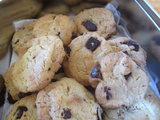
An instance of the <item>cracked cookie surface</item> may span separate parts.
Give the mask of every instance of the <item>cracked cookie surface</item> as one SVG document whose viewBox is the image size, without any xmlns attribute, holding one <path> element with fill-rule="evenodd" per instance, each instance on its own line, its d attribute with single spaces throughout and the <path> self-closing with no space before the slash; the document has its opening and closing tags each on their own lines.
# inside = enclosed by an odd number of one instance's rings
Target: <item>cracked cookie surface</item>
<svg viewBox="0 0 160 120">
<path fill-rule="evenodd" d="M 61 78 L 59 81 L 51 83 L 45 88 L 38 93 L 36 102 L 37 108 L 37 113 L 38 117 L 40 120 L 44 119 L 51 120 L 62 120 L 66 119 L 73 120 L 81 119 L 90 120 L 101 120 L 101 108 L 98 103 L 96 103 L 94 96 L 83 86 L 73 79 L 69 78 Z"/>
<path fill-rule="evenodd" d="M 103 57 L 107 54 L 111 52 L 112 52 L 112 50 L 110 46 L 104 38 L 99 36 L 97 33 L 85 33 L 85 34 L 74 39 L 69 45 L 70 51 L 69 56 L 67 61 L 65 61 L 63 65 L 67 76 L 70 77 L 74 78 L 80 83 L 85 86 L 90 86 L 89 81 L 89 76 L 94 65 Z"/>
<path fill-rule="evenodd" d="M 121 51 L 125 53 L 127 55 L 131 57 L 132 59 L 140 61 L 144 66 L 146 65 L 146 61 L 147 55 L 146 53 L 136 41 L 125 37 L 119 37 L 112 40 L 109 40 L 107 41 L 111 46 L 113 50 L 113 52 L 117 52 Z"/>
<path fill-rule="evenodd" d="M 81 12 L 76 16 L 75 15 L 74 21 L 77 27 L 79 34 L 82 34 L 86 32 L 96 32 L 101 36 L 107 39 L 108 38 L 112 36 L 112 34 L 115 34 L 116 32 L 116 25 L 113 14 L 108 10 L 104 8 L 91 8 L 93 9 L 88 9 L 87 11 L 87 9 Z"/>
<path fill-rule="evenodd" d="M 12 78 L 14 86 L 21 92 L 25 92 L 24 93 L 37 91 L 43 88 L 49 84 L 54 75 L 58 70 L 61 66 L 61 64 L 65 56 L 65 54 L 62 41 L 56 36 L 43 36 L 45 37 L 34 38 L 36 39 L 32 40 L 33 43 L 29 47 L 25 53 L 23 52 L 26 50 L 25 47 L 21 49 L 22 55 L 20 54 L 16 62 L 15 63 L 12 74 Z"/>
<path fill-rule="evenodd" d="M 150 79 L 149 76 L 143 67 L 144 66 L 139 66 L 139 64 L 134 61 L 128 56 L 124 53 L 122 52 L 119 52 L 115 53 L 111 53 L 107 55 L 101 60 L 99 64 L 96 64 L 94 68 L 91 73 L 89 81 L 94 88 L 96 88 L 95 93 L 96 98 L 100 105 L 104 107 L 105 108 L 118 108 L 122 106 L 123 105 L 128 106 L 136 103 L 143 99 L 144 96 L 148 87 Z"/>
</svg>

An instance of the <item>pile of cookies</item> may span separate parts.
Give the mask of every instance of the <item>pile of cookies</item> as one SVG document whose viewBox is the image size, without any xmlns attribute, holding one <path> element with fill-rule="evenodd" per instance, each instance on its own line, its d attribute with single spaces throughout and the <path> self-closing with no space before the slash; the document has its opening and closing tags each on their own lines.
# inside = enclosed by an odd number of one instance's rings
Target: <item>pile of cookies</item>
<svg viewBox="0 0 160 120">
<path fill-rule="evenodd" d="M 160 105 L 160 103 L 157 98 L 148 87 L 150 79 L 148 74 L 144 68 L 146 64 L 146 53 L 136 41 L 123 37 L 117 37 L 111 38 L 116 32 L 116 25 L 113 14 L 108 10 L 104 8 L 94 8 L 85 10 L 76 15 L 73 21 L 68 17 L 64 15 L 48 14 L 32 22 L 15 32 L 12 41 L 12 45 L 14 52 L 18 54 L 18 58 L 16 62 L 12 64 L 10 68 L 6 72 L 4 77 L 6 89 L 14 101 L 18 101 L 13 106 L 11 112 L 6 116 L 6 120 L 18 119 L 37 120 L 61 120 L 65 119 L 82 120 L 82 119 L 89 120 L 116 120 L 125 119 L 127 120 L 133 118 L 129 114 L 134 113 L 138 115 L 142 113 L 145 117 L 142 116 L 141 119 L 146 118 L 153 118 L 160 119 L 158 115 L 160 108 L 154 107 Z M 151 109 L 157 108 L 154 114 L 150 111 L 145 112 L 139 109 L 147 109 L 148 105 L 149 105 Z M 152 94 L 148 94 L 144 97 L 147 92 L 148 89 Z M 96 93 L 91 94 L 90 90 Z M 152 105 L 145 103 L 152 102 Z"/>
</svg>

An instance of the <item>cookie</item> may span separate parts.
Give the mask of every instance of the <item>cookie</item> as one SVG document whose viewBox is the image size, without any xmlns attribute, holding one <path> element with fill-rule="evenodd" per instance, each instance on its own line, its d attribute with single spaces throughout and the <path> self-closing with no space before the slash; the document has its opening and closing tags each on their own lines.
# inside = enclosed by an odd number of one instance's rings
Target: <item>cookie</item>
<svg viewBox="0 0 160 120">
<path fill-rule="evenodd" d="M 6 89 L 9 94 L 8 96 L 8 100 L 10 103 L 14 103 L 15 100 L 16 101 L 24 97 L 33 94 L 29 92 L 27 93 L 23 93 L 18 90 L 14 85 L 12 79 L 12 73 L 15 63 L 13 63 L 12 66 L 9 67 L 6 72 L 4 76 L 5 83 Z M 13 102 L 11 102 L 12 100 Z"/>
<path fill-rule="evenodd" d="M 96 33 L 90 32 L 92 33 L 86 33 L 83 35 L 76 38 L 70 43 L 68 47 L 69 47 L 70 51 L 69 55 L 68 60 L 64 61 L 63 65 L 65 70 L 66 75 L 69 77 L 75 78 L 79 83 L 85 86 L 90 86 L 89 81 L 89 76 L 95 64 L 103 57 L 107 54 L 111 52 L 113 52 L 112 51 L 111 47 L 103 37 L 101 37 Z"/>
<path fill-rule="evenodd" d="M 74 6 L 71 6 L 71 12 L 75 14 L 77 14 L 81 12 L 82 10 L 87 9 L 88 9 L 96 7 L 103 7 L 105 6 L 100 3 L 93 3 L 87 2 L 83 2 L 79 4 Z"/>
<path fill-rule="evenodd" d="M 80 3 L 84 0 L 64 0 L 64 2 L 68 5 L 75 5 Z"/>
<path fill-rule="evenodd" d="M 74 21 L 77 27 L 79 33 L 82 34 L 86 32 L 96 32 L 101 36 L 107 39 L 108 38 L 112 36 L 112 34 L 115 34 L 116 32 L 116 25 L 113 14 L 112 13 L 112 12 L 104 8 L 93 8 L 91 9 L 87 9 L 81 12 L 77 15 L 75 16 Z"/>
<path fill-rule="evenodd" d="M 0 73 L 0 94 L 1 92 L 4 87 L 4 79 L 2 75 Z"/>
<path fill-rule="evenodd" d="M 24 53 L 23 50 L 24 49 L 20 50 L 24 54 L 18 53 L 20 54 L 16 62 L 15 63 L 12 73 L 12 80 L 14 85 L 19 91 L 24 93 L 38 91 L 40 90 L 49 84 L 54 75 L 58 70 L 61 66 L 61 64 L 65 56 L 65 54 L 62 41 L 56 36 L 44 36 L 42 37 L 36 38 L 33 40 L 32 38 L 31 42 L 33 42 L 27 51 Z"/>
<path fill-rule="evenodd" d="M 28 24 L 20 29 L 14 33 L 12 40 L 12 47 L 14 51 L 14 52 L 18 54 L 18 52 L 19 48 L 26 44 L 29 40 L 33 38 L 32 33 L 34 25 L 34 21 L 29 23 Z"/>
<path fill-rule="evenodd" d="M 152 39 L 151 37 L 150 46 L 152 54 L 156 57 L 159 62 L 160 62 L 160 34 L 156 34 L 154 35 L 153 35 Z"/>
<path fill-rule="evenodd" d="M 111 45 L 111 46 L 113 50 L 113 52 L 117 52 L 121 51 L 125 53 L 125 54 L 129 56 L 134 60 L 140 61 L 144 66 L 146 65 L 146 61 L 147 55 L 146 53 L 136 41 L 125 37 L 118 37 L 118 38 L 111 40 L 106 41 Z"/>
<path fill-rule="evenodd" d="M 36 100 L 36 94 L 33 94 L 33 95 L 25 97 L 26 98 L 23 98 L 15 103 L 12 108 L 8 115 L 7 115 L 5 120 L 38 120 L 38 118 L 36 114 L 37 110 L 35 102 Z"/>
<path fill-rule="evenodd" d="M 145 96 L 143 100 L 133 105 L 128 107 L 124 106 L 121 107 L 121 108 L 113 110 L 109 109 L 104 109 L 104 120 L 159 120 L 160 118 L 159 111 L 160 113 L 160 103 L 159 99 L 151 89 L 152 88 L 148 88 L 148 89 Z"/>
<path fill-rule="evenodd" d="M 68 6 L 66 4 L 62 3 L 55 3 L 45 6 L 45 8 L 41 10 L 41 11 L 38 16 L 41 17 L 47 14 L 59 14 L 68 15 L 70 11 Z"/>
<path fill-rule="evenodd" d="M 73 120 L 77 119 L 82 120 L 82 119 L 87 120 L 101 120 L 101 108 L 98 103 L 96 103 L 94 96 L 85 88 L 80 84 L 73 79 L 69 78 L 61 78 L 59 81 L 51 83 L 45 88 L 38 93 L 36 101 L 37 109 L 37 113 L 38 117 L 40 120 L 44 119 L 51 120 L 61 120 L 68 119 Z"/>
<path fill-rule="evenodd" d="M 76 33 L 77 32 L 76 27 L 74 23 L 69 17 L 64 15 L 63 15 L 50 14 L 46 15 L 40 18 L 36 21 L 34 26 L 33 33 L 34 37 L 37 37 L 49 35 L 55 35 L 59 37 L 63 42 L 64 46 L 69 44 L 74 37 L 74 36 Z M 44 29 L 41 29 L 42 28 Z"/>
<path fill-rule="evenodd" d="M 113 109 L 121 107 L 122 105 L 129 106 L 134 104 L 142 100 L 145 94 L 149 84 L 150 78 L 149 76 L 141 64 L 137 63 L 124 53 L 122 52 L 118 52 L 116 53 L 111 53 L 107 55 L 103 58 L 102 59 L 99 64 L 95 64 L 95 66 L 92 71 L 90 75 L 89 81 L 91 85 L 95 88 L 96 88 L 95 93 L 96 98 L 100 105 L 105 108 L 109 108 Z"/>
</svg>

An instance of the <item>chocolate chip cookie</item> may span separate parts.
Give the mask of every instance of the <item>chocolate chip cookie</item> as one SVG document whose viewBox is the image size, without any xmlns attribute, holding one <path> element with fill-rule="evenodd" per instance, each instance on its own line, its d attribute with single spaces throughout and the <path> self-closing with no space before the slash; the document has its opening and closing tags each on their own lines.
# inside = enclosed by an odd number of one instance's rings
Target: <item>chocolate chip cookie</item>
<svg viewBox="0 0 160 120">
<path fill-rule="evenodd" d="M 69 54 L 68 60 L 64 61 L 64 64 L 63 64 L 65 71 L 66 75 L 69 77 L 75 78 L 79 83 L 85 86 L 90 86 L 89 81 L 89 76 L 95 64 L 103 57 L 107 54 L 113 51 L 111 47 L 103 37 L 101 37 L 96 33 L 91 32 L 89 33 L 85 33 L 85 34 L 74 39 L 69 45 L 68 56 Z"/>
<path fill-rule="evenodd" d="M 81 12 L 76 16 L 75 15 L 74 21 L 77 27 L 79 33 L 82 34 L 86 32 L 96 32 L 101 36 L 107 39 L 108 38 L 111 36 L 112 36 L 112 34 L 116 33 L 116 25 L 113 14 L 108 10 L 104 8 L 93 8 L 91 9 L 87 9 Z"/>
<path fill-rule="evenodd" d="M 82 120 L 82 119 L 89 120 L 101 120 L 101 108 L 98 103 L 96 103 L 94 96 L 85 88 L 75 80 L 70 78 L 61 78 L 59 81 L 51 83 L 45 88 L 38 93 L 36 101 L 37 109 L 37 114 L 39 119 L 56 120 L 63 120 L 68 119 L 73 120 L 77 119 Z"/>
<path fill-rule="evenodd" d="M 14 52 L 18 54 L 18 52 L 19 48 L 26 44 L 28 40 L 32 39 L 33 38 L 32 33 L 34 25 L 34 22 L 31 22 L 29 23 L 25 26 L 20 29 L 14 33 L 12 40 L 12 47 L 14 51 Z"/>
<path fill-rule="evenodd" d="M 23 98 L 15 103 L 12 108 L 8 115 L 6 116 L 6 120 L 38 120 L 38 118 L 36 114 L 37 110 L 35 102 L 36 100 L 36 94 L 33 94 L 33 95 L 25 97 L 26 98 Z"/>
<path fill-rule="evenodd" d="M 141 62 L 144 66 L 146 65 L 146 61 L 147 55 L 146 53 L 136 41 L 125 37 L 118 37 L 118 38 L 111 40 L 106 41 L 111 45 L 111 46 L 113 50 L 113 52 L 117 52 L 121 51 L 125 53 L 126 55 L 130 56 L 133 60 L 137 60 Z"/>
<path fill-rule="evenodd" d="M 55 36 L 45 36 L 37 38 L 36 38 L 33 40 L 31 40 L 32 43 L 25 53 L 22 47 L 19 54 L 20 54 L 17 60 L 14 65 L 14 67 L 12 73 L 12 80 L 14 85 L 19 91 L 24 93 L 37 91 L 40 90 L 49 84 L 54 75 L 58 70 L 61 66 L 61 64 L 65 56 L 65 54 L 63 44 L 59 37 Z M 23 53 L 22 55 L 21 56 L 21 52 Z M 30 43 L 30 40 L 29 42 L 28 44 Z"/>
<path fill-rule="evenodd" d="M 128 107 L 126 106 L 121 106 L 121 108 L 113 110 L 109 109 L 104 109 L 104 120 L 159 120 L 160 118 L 159 111 L 160 113 L 160 103 L 159 99 L 156 95 L 152 90 L 150 87 L 149 87 L 147 91 L 143 100 L 133 105 Z"/>
<path fill-rule="evenodd" d="M 90 79 L 89 81 L 94 88 L 96 88 L 95 93 L 97 100 L 102 107 L 107 108 L 112 108 L 112 109 L 121 107 L 122 105 L 129 106 L 134 104 L 138 102 L 143 99 L 144 96 L 148 87 L 150 79 L 149 76 L 143 67 L 138 63 L 137 63 L 124 53 L 122 52 L 119 52 L 115 53 L 111 53 L 107 55 L 101 60 L 99 64 L 95 64 L 95 66 L 92 71 L 90 75 Z"/>
<path fill-rule="evenodd" d="M 47 15 L 46 15 L 40 18 L 36 21 L 34 26 L 33 33 L 34 37 L 37 37 L 49 35 L 55 35 L 59 37 L 63 42 L 64 45 L 68 45 L 74 37 L 73 34 L 74 36 L 77 32 L 76 26 L 72 20 L 67 16 L 63 15 L 49 14 Z"/>
<path fill-rule="evenodd" d="M 14 66 L 15 63 L 13 63 L 12 66 L 9 67 L 6 72 L 4 76 L 5 84 L 8 94 L 9 92 L 9 96 L 11 96 L 11 98 L 9 99 L 13 99 L 13 101 L 19 100 L 20 99 L 24 97 L 33 94 L 29 92 L 27 93 L 20 92 L 14 85 L 12 79 L 12 73 Z M 8 101 L 10 102 L 10 100 Z"/>
</svg>

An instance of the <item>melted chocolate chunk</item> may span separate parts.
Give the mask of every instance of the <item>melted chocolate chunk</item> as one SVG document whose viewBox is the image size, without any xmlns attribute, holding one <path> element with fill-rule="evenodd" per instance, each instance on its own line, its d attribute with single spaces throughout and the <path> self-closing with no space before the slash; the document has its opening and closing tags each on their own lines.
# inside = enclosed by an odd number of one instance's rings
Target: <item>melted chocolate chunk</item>
<svg viewBox="0 0 160 120">
<path fill-rule="evenodd" d="M 97 26 L 92 22 L 88 20 L 84 22 L 82 22 L 82 25 L 89 31 L 97 31 Z"/>
<path fill-rule="evenodd" d="M 25 93 L 20 92 L 18 95 L 18 96 L 20 99 L 26 96 L 28 96 L 32 94 L 31 92 Z"/>
<path fill-rule="evenodd" d="M 121 42 L 121 44 L 125 44 L 129 46 L 134 46 L 134 49 L 133 50 L 137 52 L 138 50 L 139 52 L 139 45 L 134 41 L 130 41 L 132 40 L 129 41 Z"/>
<path fill-rule="evenodd" d="M 91 77 L 93 78 L 97 78 L 102 79 L 102 75 L 100 69 L 100 67 L 101 69 L 100 64 L 97 64 L 93 69 L 91 73 Z"/>
<path fill-rule="evenodd" d="M 71 50 L 69 46 L 64 46 L 64 48 L 66 52 L 68 55 L 69 57 L 70 55 Z"/>
<path fill-rule="evenodd" d="M 152 38 L 155 43 L 155 44 L 160 46 L 160 35 L 157 35 Z"/>
<path fill-rule="evenodd" d="M 7 99 L 10 104 L 13 104 L 18 101 L 16 99 L 15 102 L 12 98 L 12 97 L 8 92 L 8 96 Z"/>
<path fill-rule="evenodd" d="M 17 41 L 13 44 L 17 44 L 19 41 L 19 39 L 17 39 Z"/>
<path fill-rule="evenodd" d="M 70 119 L 71 118 L 71 114 L 69 110 L 67 109 L 63 109 L 63 113 L 62 111 L 61 116 L 63 116 L 64 119 Z"/>
<path fill-rule="evenodd" d="M 23 106 L 19 106 L 16 111 L 17 113 L 18 111 L 16 119 L 20 119 L 22 117 L 23 113 L 23 112 L 28 110 L 27 107 Z"/>
<path fill-rule="evenodd" d="M 72 33 L 72 37 L 71 38 L 72 40 L 77 37 L 77 34 L 73 32 Z"/>
<path fill-rule="evenodd" d="M 124 76 L 127 81 L 130 76 L 131 76 L 132 72 L 128 73 L 130 74 L 124 75 Z"/>
<path fill-rule="evenodd" d="M 122 52 L 124 53 L 128 56 L 130 57 L 130 56 L 127 51 Z"/>
<path fill-rule="evenodd" d="M 108 89 L 105 85 L 104 90 L 105 94 L 106 92 L 106 99 L 108 100 L 112 98 L 112 96 L 109 92 L 109 90 L 111 90 L 109 87 Z"/>
<path fill-rule="evenodd" d="M 100 45 L 100 41 L 99 41 L 96 39 L 92 37 L 90 37 L 87 42 L 86 44 L 86 48 L 92 51 L 92 52 Z"/>
</svg>

